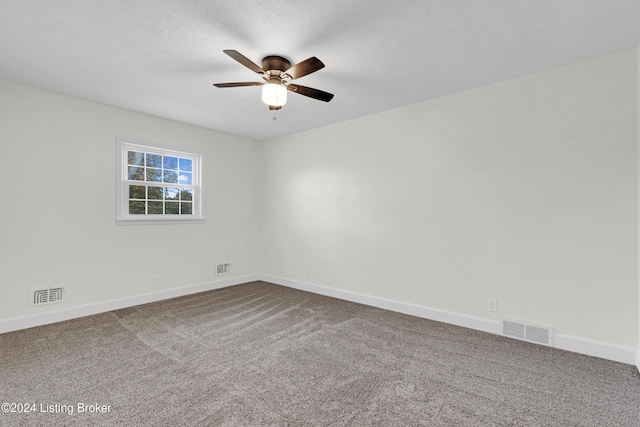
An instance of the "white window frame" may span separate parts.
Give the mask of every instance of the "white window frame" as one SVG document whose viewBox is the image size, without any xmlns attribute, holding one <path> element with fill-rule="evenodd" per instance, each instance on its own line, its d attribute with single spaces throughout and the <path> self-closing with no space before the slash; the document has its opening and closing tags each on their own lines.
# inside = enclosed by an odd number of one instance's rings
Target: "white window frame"
<svg viewBox="0 0 640 427">
<path fill-rule="evenodd" d="M 155 224 L 202 223 L 205 221 L 205 202 L 203 185 L 204 179 L 205 152 L 189 150 L 143 141 L 136 140 L 131 138 L 117 137 L 117 160 L 116 225 Z M 192 182 L 190 186 L 193 190 L 193 207 L 192 214 L 129 214 L 129 185 L 149 185 L 147 181 L 128 180 L 128 150 L 147 153 L 187 158 L 192 160 Z M 179 187 L 179 184 L 154 183 L 164 187 Z"/>
</svg>

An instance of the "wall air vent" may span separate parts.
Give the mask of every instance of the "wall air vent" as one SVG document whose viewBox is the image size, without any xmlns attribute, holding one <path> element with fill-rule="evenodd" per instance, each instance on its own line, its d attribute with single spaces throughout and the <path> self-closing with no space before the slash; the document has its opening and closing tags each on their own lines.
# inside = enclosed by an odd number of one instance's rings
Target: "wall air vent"
<svg viewBox="0 0 640 427">
<path fill-rule="evenodd" d="M 224 263 L 220 264 L 217 264 L 216 267 L 216 275 L 220 275 L 227 274 L 231 272 L 231 263 Z"/>
<path fill-rule="evenodd" d="M 507 319 L 502 319 L 502 332 L 504 336 L 548 346 L 551 346 L 553 341 L 553 328 L 550 326 L 531 323 L 517 320 Z"/>
<path fill-rule="evenodd" d="M 29 289 L 29 307 L 38 306 L 55 303 L 64 302 L 66 293 L 65 289 L 62 287 L 48 287 L 44 288 Z"/>
</svg>

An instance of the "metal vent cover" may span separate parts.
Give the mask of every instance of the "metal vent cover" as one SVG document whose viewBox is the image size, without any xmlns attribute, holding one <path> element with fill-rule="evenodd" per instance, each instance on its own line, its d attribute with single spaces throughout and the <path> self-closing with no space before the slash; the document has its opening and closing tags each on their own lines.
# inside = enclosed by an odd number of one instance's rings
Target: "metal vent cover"
<svg viewBox="0 0 640 427">
<path fill-rule="evenodd" d="M 48 287 L 42 288 L 30 289 L 29 294 L 29 306 L 37 306 L 55 303 L 64 302 L 66 293 L 64 287 Z"/>
<path fill-rule="evenodd" d="M 230 274 L 231 270 L 231 263 L 227 262 L 225 263 L 217 264 L 216 267 L 216 275 Z"/>
<path fill-rule="evenodd" d="M 551 326 L 532 323 L 518 320 L 508 319 L 502 319 L 502 335 L 513 338 L 536 343 L 548 346 L 552 346 L 553 337 L 552 333 L 553 329 Z"/>
<path fill-rule="evenodd" d="M 524 324 L 513 321 L 503 320 L 502 324 L 503 326 L 503 335 L 514 338 L 524 340 L 525 338 L 525 328 Z"/>
</svg>

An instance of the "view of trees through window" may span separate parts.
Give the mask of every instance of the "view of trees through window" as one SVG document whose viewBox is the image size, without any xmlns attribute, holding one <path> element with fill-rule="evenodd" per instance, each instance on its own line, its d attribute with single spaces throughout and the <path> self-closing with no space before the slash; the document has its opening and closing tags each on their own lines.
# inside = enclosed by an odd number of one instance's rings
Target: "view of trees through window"
<svg viewBox="0 0 640 427">
<path fill-rule="evenodd" d="M 193 183 L 193 159 L 129 150 L 127 154 L 127 177 L 130 182 L 128 200 L 128 211 L 130 215 L 193 215 L 194 192 Z"/>
</svg>

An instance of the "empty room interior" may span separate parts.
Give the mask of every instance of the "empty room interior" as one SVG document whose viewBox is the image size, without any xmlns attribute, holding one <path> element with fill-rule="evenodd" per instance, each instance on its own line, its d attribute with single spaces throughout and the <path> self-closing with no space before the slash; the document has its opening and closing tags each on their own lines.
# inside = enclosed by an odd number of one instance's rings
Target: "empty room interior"
<svg viewBox="0 0 640 427">
<path fill-rule="evenodd" d="M 308 1 L 25 1 L 0 1 L 0 173 L 3 189 L 0 220 L 0 425 L 345 425 L 640 426 L 640 290 L 638 275 L 640 0 L 600 1 Z M 276 89 L 279 97 L 266 98 L 268 89 Z"/>
</svg>

